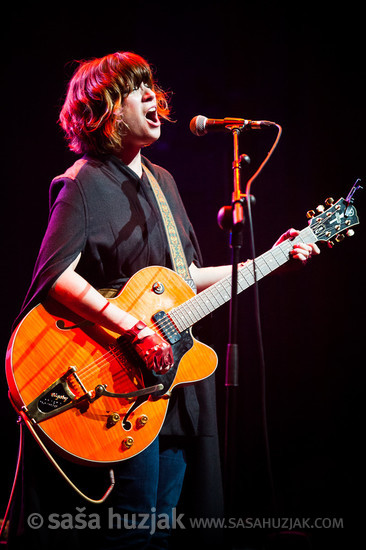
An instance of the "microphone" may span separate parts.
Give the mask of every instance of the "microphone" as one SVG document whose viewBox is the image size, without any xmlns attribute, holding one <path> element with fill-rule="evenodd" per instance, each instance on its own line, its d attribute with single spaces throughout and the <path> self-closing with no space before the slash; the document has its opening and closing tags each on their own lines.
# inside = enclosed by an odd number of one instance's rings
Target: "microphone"
<svg viewBox="0 0 366 550">
<path fill-rule="evenodd" d="M 232 127 L 240 127 L 240 130 L 247 129 L 260 129 L 264 127 L 276 125 L 274 123 L 266 120 L 258 121 L 249 120 L 238 118 L 232 118 L 228 117 L 223 119 L 210 119 L 202 115 L 198 115 L 193 118 L 190 123 L 190 131 L 197 136 L 202 136 L 212 131 L 226 131 L 231 130 Z"/>
</svg>

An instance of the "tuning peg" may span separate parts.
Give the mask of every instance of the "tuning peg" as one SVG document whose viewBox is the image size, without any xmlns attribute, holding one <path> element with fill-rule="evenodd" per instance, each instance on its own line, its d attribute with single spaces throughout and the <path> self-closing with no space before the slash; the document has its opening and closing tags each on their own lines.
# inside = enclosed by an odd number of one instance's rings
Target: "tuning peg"
<svg viewBox="0 0 366 550">
<path fill-rule="evenodd" d="M 347 230 L 346 234 L 349 238 L 350 237 L 354 236 L 355 233 L 353 229 L 348 229 L 350 230 Z"/>
<path fill-rule="evenodd" d="M 314 217 L 315 215 L 315 211 L 313 210 L 309 210 L 306 215 L 308 219 L 310 219 Z"/>
<path fill-rule="evenodd" d="M 331 206 L 333 205 L 334 201 L 335 200 L 331 197 L 327 198 L 325 202 L 326 206 L 330 207 Z"/>
<path fill-rule="evenodd" d="M 345 238 L 345 235 L 343 234 L 338 234 L 335 239 L 337 243 L 338 243 L 342 242 Z"/>
<path fill-rule="evenodd" d="M 318 205 L 316 209 L 316 210 L 318 213 L 322 213 L 326 210 L 325 209 L 324 205 Z"/>
</svg>

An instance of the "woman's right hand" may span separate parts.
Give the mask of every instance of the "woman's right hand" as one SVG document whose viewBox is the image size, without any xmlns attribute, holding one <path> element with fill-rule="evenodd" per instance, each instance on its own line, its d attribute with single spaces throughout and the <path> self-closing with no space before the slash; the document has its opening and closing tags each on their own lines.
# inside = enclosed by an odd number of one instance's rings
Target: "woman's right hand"
<svg viewBox="0 0 366 550">
<path fill-rule="evenodd" d="M 157 374 L 166 374 L 174 364 L 174 359 L 172 349 L 169 343 L 165 340 L 157 333 L 149 329 L 143 321 L 138 321 L 132 328 L 124 333 L 124 335 L 133 345 L 136 351 L 143 361 L 148 369 L 151 370 Z"/>
</svg>

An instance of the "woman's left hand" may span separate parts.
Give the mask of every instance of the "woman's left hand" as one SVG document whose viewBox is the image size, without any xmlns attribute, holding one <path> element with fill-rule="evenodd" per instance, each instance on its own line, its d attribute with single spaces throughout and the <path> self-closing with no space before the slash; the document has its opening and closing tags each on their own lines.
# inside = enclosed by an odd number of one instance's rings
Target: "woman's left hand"
<svg viewBox="0 0 366 550">
<path fill-rule="evenodd" d="M 295 260 L 299 260 L 304 264 L 314 255 L 320 254 L 320 250 L 318 246 L 314 243 L 309 244 L 305 243 L 297 243 L 293 245 L 293 248 L 290 252 L 291 257 Z M 274 245 L 275 246 L 288 239 L 291 240 L 295 238 L 300 232 L 298 230 L 291 228 L 286 232 L 281 235 Z"/>
</svg>

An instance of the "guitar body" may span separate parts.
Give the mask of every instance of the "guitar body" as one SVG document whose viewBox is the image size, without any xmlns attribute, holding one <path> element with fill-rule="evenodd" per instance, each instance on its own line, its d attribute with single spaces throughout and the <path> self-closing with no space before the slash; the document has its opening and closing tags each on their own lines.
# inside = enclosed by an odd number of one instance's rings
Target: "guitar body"
<svg viewBox="0 0 366 550">
<path fill-rule="evenodd" d="M 144 450 L 159 434 L 167 412 L 170 393 L 174 387 L 204 379 L 213 373 L 217 364 L 217 356 L 211 348 L 194 339 L 189 328 L 182 332 L 172 344 L 175 363 L 173 369 L 163 376 L 154 375 L 142 366 L 131 350 L 118 340 L 118 335 L 84 320 L 49 298 L 45 303 L 37 306 L 23 319 L 14 332 L 8 346 L 6 361 L 6 371 L 11 401 L 18 412 L 32 425 L 44 443 L 71 460 L 81 463 L 104 464 L 128 459 Z M 152 318 L 159 311 L 168 312 L 193 297 L 194 293 L 187 283 L 173 271 L 160 267 L 148 267 L 138 272 L 127 284 L 119 295 L 110 301 L 163 334 Z M 107 388 L 107 393 L 128 394 L 162 383 L 161 390 L 145 395 L 120 397 L 98 394 L 96 388 Z"/>
</svg>

